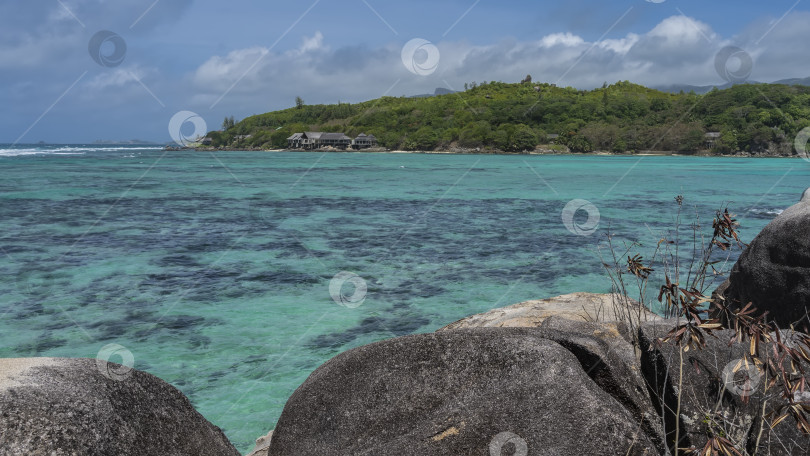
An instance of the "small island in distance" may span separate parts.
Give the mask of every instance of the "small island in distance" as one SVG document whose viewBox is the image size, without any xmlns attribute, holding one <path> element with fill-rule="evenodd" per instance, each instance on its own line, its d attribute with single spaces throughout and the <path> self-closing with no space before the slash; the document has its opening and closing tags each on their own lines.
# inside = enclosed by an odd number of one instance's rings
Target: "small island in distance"
<svg viewBox="0 0 810 456">
<path fill-rule="evenodd" d="M 810 124 L 810 87 L 786 83 L 734 85 L 723 89 L 714 88 L 706 93 L 660 91 L 625 81 L 589 90 L 533 82 L 528 75 L 521 83 L 486 82 L 465 84 L 464 91 L 440 94 L 428 97 L 384 97 L 360 103 L 342 103 L 327 105 L 308 105 L 299 97 L 295 107 L 248 117 L 238 122 L 226 117 L 222 130 L 209 132 L 199 148 L 225 150 L 266 150 L 289 149 L 289 139 L 297 133 L 312 132 L 341 133 L 353 138 L 363 133 L 376 136 L 379 147 L 371 150 L 392 150 L 459 153 L 665 153 L 750 156 L 795 156 L 794 144 L 797 134 Z M 341 149 L 327 146 L 324 150 Z"/>
</svg>

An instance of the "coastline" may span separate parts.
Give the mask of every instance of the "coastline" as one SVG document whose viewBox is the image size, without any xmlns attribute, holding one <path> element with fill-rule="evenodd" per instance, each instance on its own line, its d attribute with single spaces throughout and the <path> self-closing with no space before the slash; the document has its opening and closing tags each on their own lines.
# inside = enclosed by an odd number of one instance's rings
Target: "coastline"
<svg viewBox="0 0 810 456">
<path fill-rule="evenodd" d="M 429 150 L 408 150 L 396 149 L 392 150 L 379 148 L 358 150 L 346 150 L 331 148 L 324 148 L 307 150 L 297 149 L 274 149 L 211 147 L 198 147 L 194 146 L 175 150 L 191 150 L 203 152 L 312 152 L 335 153 L 368 153 L 446 155 L 516 155 L 567 156 L 636 156 L 640 157 L 651 156 L 695 157 L 708 158 L 716 157 L 725 158 L 803 158 L 799 155 L 740 152 L 732 154 L 714 154 L 703 151 L 694 152 L 666 151 L 613 152 L 609 151 L 573 152 L 566 150 L 556 150 L 539 148 L 532 151 L 510 152 L 493 149 L 463 149 L 457 148 Z"/>
</svg>

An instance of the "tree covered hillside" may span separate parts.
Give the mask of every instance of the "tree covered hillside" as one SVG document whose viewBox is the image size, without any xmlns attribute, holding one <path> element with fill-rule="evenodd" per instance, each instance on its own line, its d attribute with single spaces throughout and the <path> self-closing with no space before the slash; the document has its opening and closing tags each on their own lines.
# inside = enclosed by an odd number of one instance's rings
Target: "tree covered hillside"
<svg viewBox="0 0 810 456">
<path fill-rule="evenodd" d="M 248 148 L 286 148 L 286 138 L 296 132 L 307 131 L 343 132 L 353 137 L 363 132 L 376 135 L 381 146 L 391 149 L 420 150 L 446 149 L 450 147 L 499 149 L 505 151 L 528 150 L 550 141 L 549 135 L 556 134 L 555 143 L 567 146 L 576 153 L 598 150 L 619 152 L 649 150 L 694 151 L 710 148 L 714 152 L 791 153 L 794 139 L 799 131 L 810 125 L 810 87 L 766 84 L 739 85 L 705 94 L 661 92 L 628 82 L 622 82 L 589 91 L 528 82 L 512 84 L 492 82 L 478 85 L 474 83 L 462 92 L 426 98 L 385 97 L 357 104 L 307 105 L 300 98 L 293 108 L 249 117 L 237 123 L 227 122 L 226 130 L 209 133 L 215 147 Z M 710 143 L 706 142 L 706 132 L 719 132 L 720 136 Z"/>
</svg>

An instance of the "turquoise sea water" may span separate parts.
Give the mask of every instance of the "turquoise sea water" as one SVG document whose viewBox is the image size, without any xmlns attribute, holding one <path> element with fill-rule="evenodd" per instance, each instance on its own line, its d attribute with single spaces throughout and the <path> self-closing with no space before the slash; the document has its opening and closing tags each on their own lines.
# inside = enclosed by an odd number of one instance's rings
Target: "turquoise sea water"
<svg viewBox="0 0 810 456">
<path fill-rule="evenodd" d="M 254 439 L 272 429 L 289 395 L 321 363 L 347 349 L 394 336 L 431 331 L 470 314 L 513 303 L 576 291 L 606 292 L 611 288 L 596 250 L 610 228 L 616 242 L 639 240 L 650 250 L 673 221 L 676 195 L 683 194 L 685 213 L 699 213 L 707 231 L 715 209 L 727 204 L 738 217 L 746 241 L 810 186 L 810 163 L 801 160 L 662 157 L 428 155 L 347 153 L 169 152 L 145 147 L 69 146 L 0 146 L 0 320 L 0 357 L 60 356 L 95 357 L 106 344 L 119 344 L 132 354 L 135 367 L 159 376 L 184 392 L 204 416 L 220 427 L 243 453 L 252 448 Z M 597 231 L 588 237 L 567 231 L 561 216 L 567 203 L 575 198 L 590 201 L 601 214 Z M 343 293 L 358 299 L 365 284 L 365 300 L 340 304 L 330 294 L 330 281 L 344 270 L 362 279 L 344 285 Z M 574 222 L 584 227 L 588 215 L 579 211 Z"/>
</svg>

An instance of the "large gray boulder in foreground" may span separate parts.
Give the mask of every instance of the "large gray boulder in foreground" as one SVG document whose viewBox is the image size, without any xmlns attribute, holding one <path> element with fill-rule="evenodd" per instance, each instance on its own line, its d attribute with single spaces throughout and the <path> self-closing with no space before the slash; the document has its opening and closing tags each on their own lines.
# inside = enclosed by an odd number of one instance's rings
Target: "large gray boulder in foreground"
<svg viewBox="0 0 810 456">
<path fill-rule="evenodd" d="M 658 343 L 679 321 L 654 318 L 630 327 L 623 321 L 585 321 L 578 313 L 582 300 L 552 298 L 571 302 L 570 309 L 554 315 L 530 305 L 500 309 L 468 318 L 434 333 L 401 337 L 349 350 L 319 367 L 289 399 L 272 435 L 268 455 L 518 455 L 673 455 L 677 433 L 679 448 L 702 448 L 713 435 L 728 437 L 742 454 L 781 455 L 810 455 L 810 437 L 801 434 L 790 417 L 771 430 L 771 419 L 762 414 L 786 403 L 775 386 L 765 390 L 761 370 L 734 370 L 749 344 L 728 344 L 732 331 L 717 331 L 704 348 L 682 352 L 672 343 Z M 763 343 L 763 353 L 771 353 L 772 347 Z M 754 384 L 741 381 L 746 372 Z"/>
<path fill-rule="evenodd" d="M 68 455 L 147 455 L 164 456 L 197 455 L 238 456 L 238 452 L 228 441 L 221 430 L 204 419 L 180 391 L 152 375 L 110 363 L 107 367 L 118 374 L 104 376 L 96 359 L 29 358 L 25 359 L 0 359 L 0 454 L 5 456 Z"/>
<path fill-rule="evenodd" d="M 797 327 L 810 326 L 810 322 L 805 316 L 810 308 L 810 197 L 806 191 L 801 202 L 787 209 L 764 228 L 760 234 L 754 238 L 732 269 L 725 290 L 719 289 L 728 302 L 739 302 L 731 307 L 736 308 L 751 301 L 760 312 L 769 311 L 768 318 L 782 328 L 787 328 L 793 323 L 798 323 Z"/>
<path fill-rule="evenodd" d="M 653 423 L 646 422 L 619 387 L 609 393 L 599 385 L 624 382 L 617 372 L 600 365 L 588 357 L 588 341 L 572 342 L 571 347 L 584 347 L 581 360 L 560 342 L 569 343 L 564 334 L 558 331 L 529 328 L 475 328 L 401 337 L 364 346 L 340 354 L 317 369 L 289 399 L 273 433 L 269 455 L 559 455 L 656 455 L 662 451 Z"/>
</svg>

